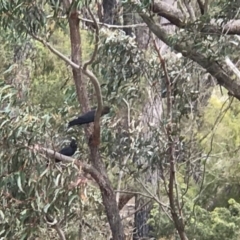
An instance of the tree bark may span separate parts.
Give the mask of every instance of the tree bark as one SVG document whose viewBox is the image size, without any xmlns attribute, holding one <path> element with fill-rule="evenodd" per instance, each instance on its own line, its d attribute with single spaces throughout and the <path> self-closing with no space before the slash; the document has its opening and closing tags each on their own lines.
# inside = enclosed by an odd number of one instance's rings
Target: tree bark
<svg viewBox="0 0 240 240">
<path fill-rule="evenodd" d="M 134 226 L 135 230 L 134 231 L 133 240 L 138 240 L 144 238 L 151 238 L 150 232 L 151 228 L 148 222 L 150 216 L 150 212 L 152 207 L 152 203 L 151 202 L 147 204 L 146 204 L 144 200 L 141 196 L 137 196 L 135 202 L 135 211 L 137 211 L 135 214 L 134 219 Z M 138 209 L 142 209 L 140 210 L 138 211 Z"/>
<path fill-rule="evenodd" d="M 104 165 L 101 160 L 101 158 L 99 154 L 98 148 L 94 146 L 90 143 L 91 159 L 94 167 L 100 172 L 105 181 L 105 187 L 101 184 L 99 184 L 104 206 L 105 206 L 106 212 L 110 226 L 112 233 L 113 240 L 121 240 L 125 239 L 124 231 L 119 212 L 116 200 L 116 195 L 112 187 L 106 172 Z"/>
<path fill-rule="evenodd" d="M 85 130 L 86 136 L 86 140 L 89 141 L 90 155 L 91 163 L 99 173 L 103 179 L 103 181 L 99 182 L 100 180 L 97 182 L 100 188 L 102 196 L 103 203 L 105 207 L 106 213 L 110 226 L 112 232 L 112 236 L 114 240 L 124 240 L 124 230 L 122 225 L 116 200 L 116 196 L 108 177 L 103 163 L 100 156 L 98 149 L 98 145 L 94 140 L 91 132 L 93 128 L 87 128 L 86 126 Z M 78 15 L 77 11 L 72 10 L 69 19 L 70 37 L 71 43 L 72 61 L 78 65 L 82 67 L 81 50 L 81 42 L 79 22 Z M 73 67 L 73 76 L 75 83 L 78 99 L 81 106 L 82 111 L 85 112 L 89 110 L 89 101 L 86 87 L 84 79 L 83 79 L 81 67 L 78 69 Z M 96 179 L 93 175 L 94 179 Z M 99 131 L 100 134 L 100 128 Z"/>
</svg>

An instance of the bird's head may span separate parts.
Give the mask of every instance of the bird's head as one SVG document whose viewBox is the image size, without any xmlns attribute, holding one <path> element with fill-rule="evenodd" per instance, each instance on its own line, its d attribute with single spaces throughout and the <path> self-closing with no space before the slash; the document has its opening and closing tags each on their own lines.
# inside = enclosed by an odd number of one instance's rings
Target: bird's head
<svg viewBox="0 0 240 240">
<path fill-rule="evenodd" d="M 71 148 L 76 149 L 77 148 L 77 144 L 75 139 L 72 139 L 70 144 Z"/>
</svg>

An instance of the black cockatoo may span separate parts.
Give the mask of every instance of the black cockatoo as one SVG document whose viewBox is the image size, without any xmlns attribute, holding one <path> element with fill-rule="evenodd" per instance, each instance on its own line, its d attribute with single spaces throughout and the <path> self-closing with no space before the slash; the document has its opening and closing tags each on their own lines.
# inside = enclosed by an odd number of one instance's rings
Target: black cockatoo
<svg viewBox="0 0 240 240">
<path fill-rule="evenodd" d="M 72 140 L 69 146 L 65 147 L 59 151 L 59 153 L 64 155 L 67 156 L 71 156 L 76 152 L 77 148 L 77 144 L 75 140 Z M 56 163 L 61 161 L 62 160 L 56 159 L 55 160 Z"/>
<path fill-rule="evenodd" d="M 96 109 L 94 110 L 92 110 L 84 114 L 73 120 L 69 122 L 68 127 L 71 127 L 77 125 L 87 124 L 93 122 L 94 122 L 94 120 Z M 110 111 L 110 107 L 106 106 L 104 106 L 102 110 L 102 112 L 101 116 L 102 116 L 109 113 Z"/>
</svg>

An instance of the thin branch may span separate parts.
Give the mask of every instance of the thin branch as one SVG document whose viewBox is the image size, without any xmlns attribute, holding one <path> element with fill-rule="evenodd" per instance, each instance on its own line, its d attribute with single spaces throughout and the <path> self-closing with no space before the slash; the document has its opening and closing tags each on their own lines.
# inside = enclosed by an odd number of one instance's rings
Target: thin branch
<svg viewBox="0 0 240 240">
<path fill-rule="evenodd" d="M 63 231 L 60 227 L 56 219 L 54 219 L 50 216 L 48 214 L 45 218 L 46 221 L 48 225 L 49 225 L 54 229 L 56 230 L 59 236 L 59 239 L 62 240 L 66 240 L 66 239 L 65 235 Z"/>
<path fill-rule="evenodd" d="M 97 22 L 98 25 L 113 29 L 117 29 L 130 28 L 147 27 L 148 26 L 144 23 L 139 24 L 123 25 L 112 25 L 101 22 Z M 85 22 L 94 23 L 92 20 L 80 17 L 79 18 L 80 20 Z"/>
<path fill-rule="evenodd" d="M 131 28 L 146 27 L 148 26 L 144 23 L 137 24 L 123 25 L 114 25 L 108 24 L 98 21 L 96 21 L 97 25 L 107 27 L 105 28 L 114 29 L 118 29 Z M 89 19 L 85 18 L 79 16 L 78 19 L 84 22 L 92 23 L 96 23 L 94 21 Z M 48 15 L 46 18 L 48 19 L 53 18 L 53 15 Z M 66 16 L 59 16 L 58 18 L 62 19 L 66 19 Z"/>
<path fill-rule="evenodd" d="M 125 217 L 122 218 L 122 220 L 126 219 L 133 215 L 134 215 L 138 212 L 140 211 L 152 201 L 151 199 L 149 200 L 145 203 L 139 207 L 137 208 L 139 209 L 137 209 L 130 214 L 129 214 Z"/>
<path fill-rule="evenodd" d="M 80 68 L 79 65 L 76 64 L 60 52 L 49 44 L 49 43 L 40 37 L 34 34 L 31 34 L 32 37 L 36 40 L 40 42 L 45 46 L 52 52 L 63 60 L 67 63 L 74 68 L 78 69 Z"/>
<path fill-rule="evenodd" d="M 204 13 L 206 14 L 208 11 L 209 0 L 205 0 L 204 7 Z"/>
<path fill-rule="evenodd" d="M 92 18 L 95 25 L 96 30 L 95 35 L 95 44 L 93 53 L 91 58 L 83 64 L 83 69 L 86 70 L 88 65 L 92 64 L 96 57 L 97 51 L 98 51 L 99 39 L 99 27 L 95 18 L 91 10 L 90 9 L 89 7 L 88 10 L 90 14 L 90 15 Z"/>
<path fill-rule="evenodd" d="M 82 69 L 83 73 L 90 78 L 90 80 L 94 86 L 96 92 L 97 98 L 98 106 L 96 114 L 94 124 L 96 130 L 97 128 L 98 128 L 102 110 L 103 103 L 102 102 L 102 97 L 100 85 L 97 78 L 92 72 L 87 69 Z M 77 69 L 79 69 L 79 65 L 76 64 L 69 59 L 60 52 L 50 45 L 50 44 L 40 37 L 35 35 L 33 35 L 34 39 L 35 39 L 40 42 L 45 46 L 52 52 L 74 68 Z M 100 132 L 100 128 L 99 126 L 99 130 Z M 94 132 L 97 133 L 96 131 Z"/>
<path fill-rule="evenodd" d="M 175 155 L 176 151 L 175 146 L 175 140 L 173 134 L 172 136 L 173 126 L 172 110 L 173 104 L 173 100 L 171 92 L 171 82 L 169 77 L 168 74 L 166 66 L 165 61 L 162 57 L 158 48 L 155 39 L 154 41 L 154 45 L 156 50 L 165 75 L 166 82 L 167 88 L 167 112 L 168 122 L 166 126 L 165 125 L 165 130 L 167 134 L 168 140 L 168 149 L 167 151 L 169 159 L 170 171 L 169 176 L 168 195 L 171 211 L 172 218 L 175 224 L 175 226 L 178 232 L 180 237 L 182 240 L 186 240 L 187 238 L 184 228 L 185 225 L 182 212 L 180 205 L 179 195 L 177 182 L 176 177 L 176 159 Z M 174 191 L 175 188 L 175 193 Z M 178 209 L 178 214 L 177 212 Z"/>
<path fill-rule="evenodd" d="M 240 78 L 240 71 L 238 69 L 230 59 L 227 55 L 225 58 L 225 61 L 228 66 L 235 74 L 238 78 L 239 80 Z"/>
<path fill-rule="evenodd" d="M 33 151 L 43 152 L 51 157 L 55 158 L 62 161 L 63 162 L 72 163 L 81 168 L 82 170 L 83 171 L 90 174 L 93 179 L 97 182 L 98 186 L 104 188 L 105 190 L 107 185 L 106 181 L 100 173 L 92 166 L 88 164 L 84 163 L 79 160 L 75 159 L 71 157 L 66 156 L 59 153 L 50 149 L 45 148 L 40 146 L 36 144 L 36 145 L 31 146 L 27 146 L 27 148 Z"/>
<path fill-rule="evenodd" d="M 160 61 L 160 63 L 164 71 L 166 81 L 167 91 L 167 114 L 169 118 L 169 121 L 172 121 L 171 113 L 172 107 L 171 94 L 172 96 L 171 91 L 171 82 L 169 78 L 165 63 L 165 61 L 162 57 L 160 51 L 157 46 L 156 40 L 154 40 L 154 46 L 156 51 L 158 55 L 158 57 Z"/>
<path fill-rule="evenodd" d="M 148 195 L 141 192 L 129 191 L 122 190 L 118 191 L 114 191 L 117 192 L 129 194 L 132 194 L 142 196 L 146 198 L 155 200 L 157 199 L 157 202 L 158 204 L 163 205 L 161 206 L 168 208 L 166 209 L 170 209 L 168 205 L 165 204 L 158 200 L 156 197 L 152 196 L 152 195 L 151 191 L 149 195 Z M 141 184 L 142 186 L 142 183 Z"/>
<path fill-rule="evenodd" d="M 145 190 L 149 195 L 148 197 L 151 198 L 156 201 L 165 213 L 170 220 L 172 220 L 171 216 L 169 214 L 165 208 L 170 209 L 170 207 L 161 202 L 158 198 L 159 197 L 154 196 L 150 190 L 145 186 L 141 180 L 137 179 L 136 179 L 143 187 Z"/>
<path fill-rule="evenodd" d="M 101 90 L 99 82 L 97 78 L 94 74 L 94 73 L 87 69 L 87 66 L 93 62 L 96 56 L 98 50 L 99 38 L 99 28 L 96 20 L 89 7 L 88 10 L 92 18 L 96 28 L 95 39 L 95 45 L 93 53 L 91 58 L 87 62 L 83 64 L 83 68 L 82 70 L 84 74 L 90 78 L 90 80 L 94 86 L 97 98 L 98 105 L 97 110 L 95 114 L 94 123 L 94 128 L 93 139 L 95 144 L 98 145 L 100 141 L 100 119 L 102 112 L 103 104 Z"/>
<path fill-rule="evenodd" d="M 128 113 L 128 129 L 130 126 L 130 118 L 131 120 L 130 113 L 130 107 L 128 102 L 127 102 L 125 98 L 123 98 L 123 100 L 125 103 L 127 107 Z"/>
<path fill-rule="evenodd" d="M 58 234 L 59 235 L 59 239 L 62 240 L 66 240 L 66 239 L 65 235 L 63 231 L 60 227 L 59 224 L 56 224 L 51 227 L 54 228 Z"/>
</svg>

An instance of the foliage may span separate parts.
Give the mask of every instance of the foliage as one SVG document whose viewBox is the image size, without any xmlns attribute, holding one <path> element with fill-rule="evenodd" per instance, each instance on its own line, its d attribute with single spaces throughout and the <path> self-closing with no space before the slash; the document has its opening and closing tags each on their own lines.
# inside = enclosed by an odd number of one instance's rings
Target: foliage
<svg viewBox="0 0 240 240">
<path fill-rule="evenodd" d="M 216 208 L 212 211 L 207 211 L 199 206 L 194 206 L 193 214 L 191 208 L 193 207 L 190 200 L 185 199 L 185 204 L 184 211 L 190 215 L 186 215 L 187 223 L 187 228 L 186 230 L 189 238 L 198 240 L 202 239 L 207 240 L 214 239 L 216 240 L 221 238 L 234 240 L 235 239 L 239 239 L 239 224 L 240 218 L 239 214 L 240 204 L 233 199 L 229 199 L 227 208 Z M 154 231 L 156 238 L 164 237 L 168 238 L 174 235 L 174 227 L 171 221 L 167 217 L 167 216 L 159 211 L 159 207 L 156 203 L 151 213 L 151 218 L 149 221 Z"/>
</svg>

